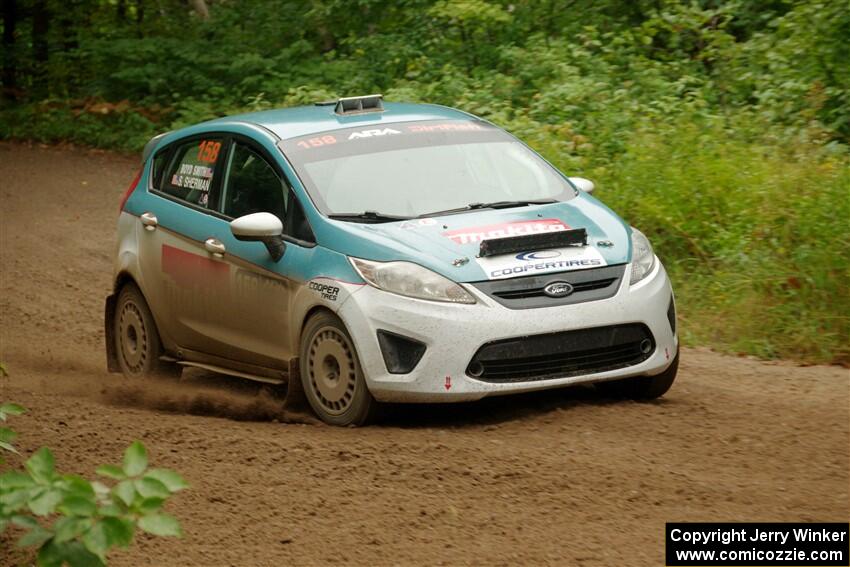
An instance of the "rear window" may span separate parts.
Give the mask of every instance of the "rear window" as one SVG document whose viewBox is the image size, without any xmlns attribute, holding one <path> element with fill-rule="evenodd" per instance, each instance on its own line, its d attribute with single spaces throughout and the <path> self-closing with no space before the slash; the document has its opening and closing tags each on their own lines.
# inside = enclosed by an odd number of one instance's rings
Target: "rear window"
<svg viewBox="0 0 850 567">
<path fill-rule="evenodd" d="M 222 149 L 223 138 L 205 138 L 178 146 L 172 157 L 170 166 L 163 178 L 160 186 L 162 192 L 187 202 L 191 204 L 206 208 L 209 204 L 209 197 L 216 172 L 216 164 L 224 157 Z"/>
</svg>

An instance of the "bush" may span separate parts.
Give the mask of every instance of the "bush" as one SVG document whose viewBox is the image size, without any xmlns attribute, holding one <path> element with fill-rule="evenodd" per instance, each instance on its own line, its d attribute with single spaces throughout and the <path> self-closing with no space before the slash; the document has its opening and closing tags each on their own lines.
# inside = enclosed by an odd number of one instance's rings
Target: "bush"
<svg viewBox="0 0 850 567">
<path fill-rule="evenodd" d="M 680 327 L 686 341 L 765 357 L 794 356 L 814 362 L 850 362 L 850 289 L 846 286 L 850 273 L 846 244 L 850 239 L 850 224 L 839 219 L 850 219 L 850 171 L 847 156 L 809 143 L 784 148 L 742 141 L 717 126 L 688 122 L 670 130 L 639 131 L 630 137 L 624 156 L 614 165 L 591 170 L 601 187 L 599 197 L 650 236 L 673 280 L 682 319 Z"/>
<path fill-rule="evenodd" d="M 47 448 L 38 449 L 25 463 L 23 471 L 10 470 L 0 475 L 0 535 L 10 526 L 27 531 L 17 542 L 20 547 L 38 547 L 37 564 L 43 567 L 70 565 L 74 567 L 105 565 L 108 553 L 112 548 L 130 546 L 137 529 L 158 536 L 181 536 L 180 526 L 175 518 L 162 512 L 163 505 L 172 494 L 187 487 L 185 481 L 176 473 L 167 469 L 149 469 L 147 451 L 137 440 L 126 449 L 122 466 L 107 465 L 97 468 L 97 474 L 113 482 L 111 486 L 99 481 L 92 482 L 75 475 L 65 475 L 57 473 L 53 453 Z M 0 408 L 0 419 L 23 413 L 23 408 L 14 404 L 3 404 Z M 14 436 L 7 427 L 0 430 L 1 449 L 17 452 L 10 444 Z"/>
</svg>

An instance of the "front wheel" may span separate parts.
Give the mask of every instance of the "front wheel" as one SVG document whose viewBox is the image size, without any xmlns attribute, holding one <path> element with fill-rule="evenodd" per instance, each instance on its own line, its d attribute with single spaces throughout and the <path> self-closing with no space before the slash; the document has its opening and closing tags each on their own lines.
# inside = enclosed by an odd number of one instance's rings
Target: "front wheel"
<svg viewBox="0 0 850 567">
<path fill-rule="evenodd" d="M 160 360 L 163 351 L 155 321 L 141 292 L 136 285 L 130 283 L 121 288 L 116 305 L 114 320 L 114 332 L 115 350 L 122 373 L 129 378 L 137 378 L 155 375 L 172 377 L 179 376 L 181 368 L 177 364 Z"/>
<path fill-rule="evenodd" d="M 309 319 L 303 330 L 299 358 L 302 383 L 307 400 L 319 418 L 329 424 L 341 426 L 365 424 L 372 416 L 378 404 L 369 391 L 352 341 L 342 321 L 330 312 L 322 312 Z"/>
<path fill-rule="evenodd" d="M 594 384 L 597 390 L 604 395 L 611 397 L 626 398 L 637 400 L 651 400 L 662 396 L 669 390 L 676 378 L 679 361 L 679 354 L 678 350 L 670 366 L 663 372 L 654 376 L 643 376 L 611 381 L 599 382 Z"/>
</svg>

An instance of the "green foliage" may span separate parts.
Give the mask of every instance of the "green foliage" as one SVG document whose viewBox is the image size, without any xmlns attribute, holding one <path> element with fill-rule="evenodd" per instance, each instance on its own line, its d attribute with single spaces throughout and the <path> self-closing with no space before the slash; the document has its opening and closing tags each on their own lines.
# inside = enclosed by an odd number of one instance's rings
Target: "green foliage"
<svg viewBox="0 0 850 567">
<path fill-rule="evenodd" d="M 19 453 L 12 444 L 11 444 L 17 436 L 16 432 L 5 426 L 0 426 L 0 449 L 6 452 Z M 2 403 L 0 406 L 0 421 L 5 422 L 7 421 L 8 416 L 22 415 L 25 411 L 23 407 L 13 403 Z M 0 362 L 0 378 L 5 374 L 5 368 Z M 4 461 L 0 458 L 0 464 Z"/>
<path fill-rule="evenodd" d="M 99 481 L 91 482 L 75 475 L 62 475 L 56 471 L 54 456 L 48 448 L 41 448 L 25 461 L 23 471 L 11 470 L 0 475 L 0 534 L 10 527 L 27 531 L 18 540 L 18 547 L 37 547 L 37 565 L 44 567 L 67 565 L 85 567 L 105 565 L 108 552 L 114 548 L 127 548 L 131 543 L 137 529 L 158 536 L 182 536 L 177 519 L 162 512 L 163 505 L 171 495 L 187 487 L 185 481 L 176 473 L 167 469 L 149 469 L 147 451 L 138 440 L 126 449 L 122 466 L 106 465 L 98 468 L 97 474 L 114 482 L 111 486 Z M 0 408 L 0 419 L 23 413 L 23 408 L 14 404 L 3 404 Z"/>
<path fill-rule="evenodd" d="M 691 122 L 668 131 L 657 128 L 631 136 L 626 154 L 612 167 L 601 167 L 591 172 L 601 185 L 600 197 L 650 235 L 674 282 L 681 310 L 681 330 L 689 344 L 712 344 L 736 352 L 747 352 L 770 358 L 793 353 L 804 359 L 819 361 L 850 361 L 850 290 L 846 284 L 850 275 L 846 244 L 850 237 L 850 169 L 847 157 L 806 145 L 786 149 L 738 141 L 716 126 Z"/>
<path fill-rule="evenodd" d="M 9 50 L 19 70 L 16 102 L 0 107 L 0 136 L 139 150 L 153 134 L 232 113 L 303 104 L 345 95 L 383 92 L 387 99 L 446 104 L 478 114 L 514 132 L 564 171 L 593 178 L 601 188 L 598 196 L 650 236 L 674 277 L 686 341 L 771 357 L 781 356 L 819 362 L 847 361 L 849 298 L 839 283 L 850 265 L 846 226 L 850 135 L 850 8 L 845 0 L 766 0 L 759 2 L 700 0 L 349 0 L 210 2 L 210 20 L 202 20 L 181 0 L 163 0 L 147 11 L 148 2 L 84 0 L 70 4 L 47 0 L 51 13 L 69 17 L 48 31 L 49 56 L 46 64 L 35 56 L 35 42 Z M 31 38 L 33 15 L 19 22 L 18 36 Z"/>
</svg>

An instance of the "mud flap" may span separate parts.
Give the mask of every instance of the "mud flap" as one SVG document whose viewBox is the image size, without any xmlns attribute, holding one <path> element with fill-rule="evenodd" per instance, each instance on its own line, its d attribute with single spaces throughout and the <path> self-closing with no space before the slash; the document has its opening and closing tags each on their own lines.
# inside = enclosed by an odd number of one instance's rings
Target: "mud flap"
<svg viewBox="0 0 850 567">
<path fill-rule="evenodd" d="M 284 409 L 295 412 L 311 412 L 310 408 L 303 390 L 301 379 L 299 358 L 295 357 L 289 360 L 288 369 L 288 377 L 286 387 L 286 394 L 284 402 Z"/>
<path fill-rule="evenodd" d="M 114 294 L 107 297 L 105 302 L 104 319 L 104 332 L 107 362 L 107 371 L 120 373 L 121 369 L 118 360 L 114 337 L 114 319 L 117 300 L 117 295 Z"/>
</svg>

